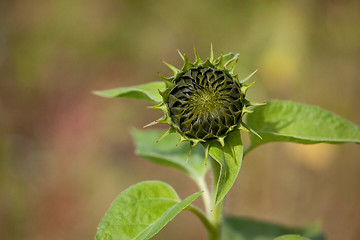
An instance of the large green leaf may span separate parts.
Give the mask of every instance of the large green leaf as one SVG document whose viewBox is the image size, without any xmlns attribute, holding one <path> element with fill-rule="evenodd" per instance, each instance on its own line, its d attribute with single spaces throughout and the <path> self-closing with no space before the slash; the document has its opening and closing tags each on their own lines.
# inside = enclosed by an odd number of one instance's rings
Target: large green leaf
<svg viewBox="0 0 360 240">
<path fill-rule="evenodd" d="M 136 154 L 137 154 L 152 162 L 178 169 L 186 173 L 192 178 L 196 180 L 203 178 L 209 169 L 209 165 L 205 165 L 204 158 L 205 155 L 203 147 L 199 145 L 192 149 L 188 163 L 185 165 L 189 150 L 189 145 L 183 143 L 176 147 L 179 137 L 175 134 L 171 134 L 159 142 L 156 141 L 162 136 L 164 132 L 157 130 L 145 131 L 133 130 L 133 135 L 136 147 Z"/>
<path fill-rule="evenodd" d="M 131 98 L 143 100 L 147 100 L 153 102 L 158 103 L 162 101 L 162 98 L 160 94 L 159 95 L 159 90 L 164 90 L 165 88 L 164 82 L 156 81 L 145 84 L 135 86 L 127 87 L 123 87 L 112 89 L 100 91 L 94 91 L 94 95 L 95 94 L 99 96 L 110 98 L 121 97 L 127 98 Z"/>
<path fill-rule="evenodd" d="M 291 228 L 271 223 L 257 221 L 246 218 L 226 217 L 223 226 L 222 236 L 221 240 L 272 240 L 280 236 L 279 239 L 300 240 L 309 238 L 313 240 L 324 240 L 325 238 L 321 233 L 318 224 L 312 226 L 301 229 L 302 228 Z M 308 238 L 303 238 L 297 235 L 300 235 Z M 286 235 L 288 236 L 281 236 Z"/>
<path fill-rule="evenodd" d="M 240 169 L 242 163 L 243 153 L 243 147 L 241 139 L 240 131 L 232 131 L 229 135 L 225 140 L 225 145 L 223 148 L 217 141 L 210 144 L 209 154 L 217 161 L 220 166 L 220 172 L 217 184 L 214 202 L 215 206 L 222 201 L 232 186 L 235 181 Z"/>
<path fill-rule="evenodd" d="M 180 212 L 190 205 L 202 192 L 196 193 L 181 201 L 172 187 L 165 183 L 157 181 L 146 181 L 135 185 L 122 192 L 115 200 L 98 226 L 98 231 L 96 235 L 96 240 L 123 240 L 134 239 L 138 240 L 149 239 L 156 234 L 170 221 Z"/>
<path fill-rule="evenodd" d="M 257 146 L 267 142 L 281 141 L 301 143 L 305 144 L 322 143 L 342 143 L 351 142 L 360 143 L 360 127 L 332 113 L 318 107 L 287 101 L 274 100 L 269 102 L 265 105 L 255 107 L 253 113 L 247 115 L 246 124 L 260 134 L 263 139 L 262 140 L 252 134 L 251 137 L 251 146 L 249 150 Z"/>
</svg>

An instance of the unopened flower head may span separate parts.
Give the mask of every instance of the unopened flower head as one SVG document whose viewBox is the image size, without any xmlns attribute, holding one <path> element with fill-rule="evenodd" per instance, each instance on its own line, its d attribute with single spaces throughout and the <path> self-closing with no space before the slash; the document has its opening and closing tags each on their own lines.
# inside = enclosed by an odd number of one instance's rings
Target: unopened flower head
<svg viewBox="0 0 360 240">
<path fill-rule="evenodd" d="M 161 76 L 165 83 L 166 87 L 165 91 L 160 91 L 163 101 L 154 107 L 160 109 L 164 112 L 164 117 L 148 125 L 151 125 L 159 122 L 169 124 L 170 128 L 159 140 L 173 132 L 177 132 L 180 137 L 178 142 L 189 141 L 192 148 L 201 142 L 205 147 L 206 155 L 211 142 L 218 141 L 223 147 L 225 143 L 225 139 L 231 131 L 240 129 L 255 132 L 244 124 L 242 120 L 243 115 L 252 111 L 248 107 L 258 104 L 251 103 L 245 99 L 246 90 L 254 83 L 248 84 L 244 84 L 256 71 L 240 82 L 234 70 L 239 54 L 230 53 L 214 59 L 211 47 L 211 53 L 209 58 L 204 61 L 202 61 L 195 50 L 195 60 L 192 64 L 185 55 L 179 53 L 184 62 L 183 68 L 179 69 L 165 62 L 163 62 L 173 70 L 174 75 L 168 78 Z"/>
</svg>

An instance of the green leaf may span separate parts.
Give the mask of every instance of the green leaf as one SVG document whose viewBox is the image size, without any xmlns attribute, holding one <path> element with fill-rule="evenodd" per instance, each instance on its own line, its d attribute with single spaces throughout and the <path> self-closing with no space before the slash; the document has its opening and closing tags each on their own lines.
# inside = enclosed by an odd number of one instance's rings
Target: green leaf
<svg viewBox="0 0 360 240">
<path fill-rule="evenodd" d="M 94 95 L 95 94 L 99 96 L 110 98 L 120 97 L 127 98 L 131 98 L 150 101 L 153 102 L 158 103 L 162 101 L 162 98 L 160 94 L 159 95 L 159 90 L 164 90 L 165 86 L 163 82 L 159 81 L 154 81 L 156 82 L 152 82 L 145 84 L 129 87 L 121 87 L 119 88 L 100 91 L 94 91 Z"/>
<path fill-rule="evenodd" d="M 175 168 L 184 172 L 194 179 L 204 178 L 206 173 L 209 169 L 209 165 L 205 165 L 204 158 L 205 155 L 203 147 L 199 145 L 192 149 L 191 154 L 189 160 L 187 164 L 185 164 L 189 151 L 189 145 L 183 144 L 176 146 L 179 138 L 176 134 L 171 134 L 159 142 L 157 144 L 157 140 L 162 136 L 164 132 L 157 130 L 145 131 L 133 130 L 132 133 L 135 142 L 136 148 L 136 154 L 145 158 L 150 161 L 158 164 Z"/>
<path fill-rule="evenodd" d="M 317 224 L 304 228 L 291 228 L 271 223 L 257 221 L 246 218 L 226 217 L 224 221 L 222 235 L 221 239 L 226 240 L 271 240 L 275 238 L 278 240 L 279 236 L 283 240 L 287 239 L 286 237 L 289 239 L 300 240 L 309 238 L 313 240 L 324 240 L 325 238 L 321 233 L 319 225 Z M 301 235 L 308 238 L 302 238 L 296 235 Z M 290 238 L 292 237 L 298 237 L 296 238 Z M 286 235 L 288 236 L 281 236 L 282 235 Z"/>
<path fill-rule="evenodd" d="M 240 169 L 242 161 L 243 153 L 243 147 L 241 139 L 240 131 L 237 130 L 230 133 L 228 137 L 225 140 L 225 146 L 223 147 L 216 141 L 212 142 L 209 149 L 209 154 L 217 161 L 220 166 L 220 172 L 217 184 L 215 198 L 214 207 L 223 200 L 235 181 Z"/>
<path fill-rule="evenodd" d="M 323 143 L 344 143 L 349 142 L 360 143 L 360 127 L 332 113 L 318 107 L 287 101 L 274 100 L 269 102 L 265 105 L 255 107 L 253 113 L 247 115 L 246 122 L 248 126 L 260 134 L 263 140 L 260 139 L 252 134 L 250 135 L 251 141 L 251 146 L 249 150 L 264 143 L 278 141 L 293 142 L 306 144 Z"/>
<path fill-rule="evenodd" d="M 98 231 L 96 235 L 96 240 L 120 240 L 137 239 L 135 240 L 149 239 L 156 234 L 180 212 L 190 205 L 202 192 L 196 193 L 181 201 L 172 187 L 165 183 L 157 181 L 146 181 L 135 185 L 122 192 L 115 200 L 98 226 Z"/>
</svg>

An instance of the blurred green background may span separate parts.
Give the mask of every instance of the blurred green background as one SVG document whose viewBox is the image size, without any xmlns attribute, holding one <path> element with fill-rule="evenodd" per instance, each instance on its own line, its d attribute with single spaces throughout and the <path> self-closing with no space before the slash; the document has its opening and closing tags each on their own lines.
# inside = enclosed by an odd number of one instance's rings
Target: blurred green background
<svg viewBox="0 0 360 240">
<path fill-rule="evenodd" d="M 176 49 L 183 51 L 193 60 L 193 45 L 203 59 L 209 55 L 211 41 L 216 55 L 233 51 L 241 54 L 237 67 L 240 76 L 245 76 L 258 67 L 260 71 L 254 76 L 257 82 L 249 92 L 249 99 L 256 101 L 272 99 L 287 99 L 323 107 L 359 125 L 360 115 L 358 108 L 360 101 L 360 2 L 327 0 L 312 1 L 204 0 L 195 1 L 133 0 L 2 0 L 0 6 L 0 239 L 54 240 L 67 239 L 93 239 L 97 225 L 118 193 L 138 181 L 155 179 L 169 182 L 183 198 L 196 191 L 195 185 L 178 172 L 146 162 L 135 155 L 130 130 L 141 127 L 162 115 L 160 111 L 146 109 L 147 102 L 119 99 L 105 99 L 92 95 L 90 91 L 144 83 L 159 79 L 157 72 L 170 76 L 171 71 L 161 63 L 162 59 L 176 66 L 182 65 Z M 250 217 L 293 226 L 302 226 L 320 222 L 329 240 L 360 240 L 360 149 L 356 144 L 334 145 L 321 144 L 308 146 L 282 143 L 271 143 L 254 150 L 246 158 L 237 181 L 229 195 L 225 211 L 230 214 Z M 205 231 L 197 218 L 186 212 L 177 217 L 154 239 L 205 239 Z"/>
</svg>

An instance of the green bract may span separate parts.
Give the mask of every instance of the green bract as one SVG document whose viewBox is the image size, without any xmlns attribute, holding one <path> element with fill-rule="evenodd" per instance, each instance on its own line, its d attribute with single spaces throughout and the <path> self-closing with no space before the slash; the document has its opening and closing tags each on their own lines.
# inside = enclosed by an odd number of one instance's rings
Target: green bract
<svg viewBox="0 0 360 240">
<path fill-rule="evenodd" d="M 231 131 L 242 129 L 251 131 L 257 134 L 242 122 L 242 118 L 245 113 L 251 112 L 248 107 L 259 104 L 250 103 L 245 97 L 246 91 L 252 84 L 244 84 L 256 71 L 244 80 L 240 81 L 234 71 L 239 54 L 228 53 L 214 60 L 212 48 L 210 57 L 204 61 L 202 61 L 195 50 L 195 60 L 192 64 L 185 55 L 180 54 L 184 62 L 183 68 L 179 69 L 165 62 L 164 63 L 171 68 L 175 74 L 171 77 L 167 78 L 160 75 L 164 81 L 166 87 L 164 91 L 159 91 L 162 98 L 162 102 L 152 108 L 159 108 L 164 112 L 164 116 L 156 121 L 149 124 L 148 126 L 158 123 L 166 123 L 170 125 L 169 129 L 159 140 L 173 132 L 177 132 L 180 137 L 178 144 L 184 141 L 189 141 L 193 147 L 200 143 L 204 144 L 206 155 L 212 142 L 217 140 L 224 147 L 225 143 L 225 139 Z"/>
</svg>

